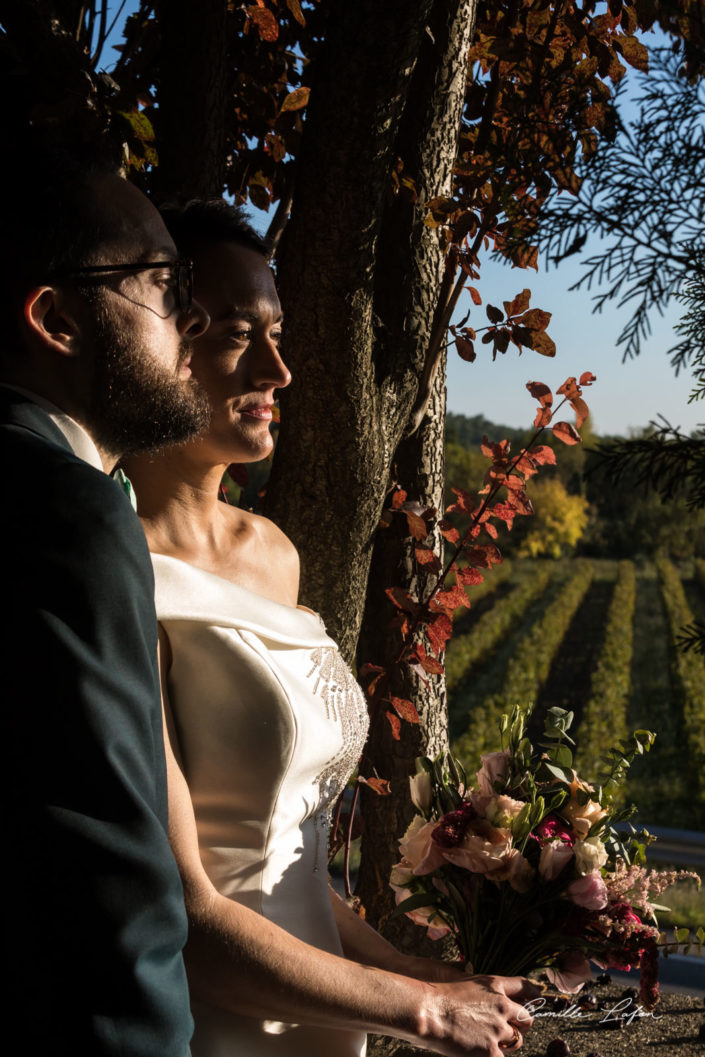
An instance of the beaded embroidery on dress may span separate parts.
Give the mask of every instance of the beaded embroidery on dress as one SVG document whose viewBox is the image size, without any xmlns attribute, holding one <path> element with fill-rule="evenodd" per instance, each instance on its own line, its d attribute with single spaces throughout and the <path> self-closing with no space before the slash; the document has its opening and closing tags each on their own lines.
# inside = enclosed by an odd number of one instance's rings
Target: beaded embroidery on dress
<svg viewBox="0 0 705 1057">
<path fill-rule="evenodd" d="M 337 955 L 342 952 L 328 893 L 327 834 L 329 813 L 361 754 L 366 734 L 367 718 L 364 696 L 318 617 L 309 611 L 283 606 L 173 558 L 153 554 L 158 616 L 169 638 L 173 658 L 168 689 L 185 775 L 194 805 L 201 859 L 217 891 L 257 912 L 305 942 Z M 366 1036 L 358 1031 L 311 1028 L 228 1013 L 196 1002 L 192 1057 L 364 1057 Z"/>
</svg>

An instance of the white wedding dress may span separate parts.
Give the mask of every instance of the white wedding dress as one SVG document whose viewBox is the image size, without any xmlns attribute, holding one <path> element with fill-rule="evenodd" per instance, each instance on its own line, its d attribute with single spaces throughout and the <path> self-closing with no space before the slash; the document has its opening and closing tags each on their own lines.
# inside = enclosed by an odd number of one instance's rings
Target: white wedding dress
<svg viewBox="0 0 705 1057">
<path fill-rule="evenodd" d="M 339 955 L 342 951 L 328 896 L 327 850 L 329 813 L 361 754 L 367 730 L 367 711 L 362 693 L 318 616 L 309 611 L 279 604 L 175 558 L 153 554 L 157 614 L 169 637 L 173 658 L 169 679 L 169 693 L 185 775 L 193 801 L 203 865 L 218 892 L 247 906 L 311 945 Z M 196 1003 L 192 1057 L 363 1057 L 366 1036 L 356 1030 L 339 1030 L 292 1025 L 228 1013 Z"/>
</svg>

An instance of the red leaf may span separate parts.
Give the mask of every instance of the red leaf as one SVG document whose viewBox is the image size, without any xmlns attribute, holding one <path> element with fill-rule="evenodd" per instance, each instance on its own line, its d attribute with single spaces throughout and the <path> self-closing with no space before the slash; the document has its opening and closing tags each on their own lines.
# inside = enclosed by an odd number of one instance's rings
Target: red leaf
<svg viewBox="0 0 705 1057">
<path fill-rule="evenodd" d="M 556 346 L 554 341 L 544 332 L 532 331 L 532 342 L 531 346 L 533 350 L 544 356 L 551 357 L 555 356 L 556 352 Z"/>
<path fill-rule="evenodd" d="M 507 317 L 514 316 L 525 311 L 529 307 L 531 292 L 529 289 L 525 289 L 519 294 L 517 294 L 511 302 L 504 302 L 505 313 Z"/>
<path fill-rule="evenodd" d="M 549 407 L 543 407 L 538 410 L 533 423 L 534 427 L 538 429 L 546 426 L 551 422 L 552 416 L 552 412 Z"/>
<path fill-rule="evenodd" d="M 395 697 L 391 697 L 390 701 L 397 714 L 403 719 L 412 724 L 418 724 L 420 720 L 417 710 L 412 702 L 406 699 L 402 699 Z"/>
<path fill-rule="evenodd" d="M 446 520 L 439 521 L 439 529 L 442 535 L 448 542 L 455 543 L 459 541 L 459 532 L 451 523 Z"/>
<path fill-rule="evenodd" d="M 293 111 L 300 110 L 308 104 L 311 88 L 306 86 L 300 86 L 288 94 L 284 100 L 281 107 L 280 112 Z"/>
<path fill-rule="evenodd" d="M 545 331 L 551 319 L 551 313 L 541 309 L 537 308 L 526 311 L 516 322 L 520 322 L 522 325 L 535 332 L 540 332 Z"/>
<path fill-rule="evenodd" d="M 392 499 L 392 507 L 394 510 L 398 510 L 406 500 L 407 494 L 405 490 L 400 488 L 395 490 Z"/>
<path fill-rule="evenodd" d="M 428 655 L 423 644 L 417 643 L 415 647 L 415 653 L 424 671 L 430 674 L 443 674 L 444 670 L 444 666 L 436 659 Z"/>
<path fill-rule="evenodd" d="M 456 575 L 459 582 L 466 585 L 476 586 L 484 581 L 484 577 L 477 569 L 470 566 L 467 566 L 457 571 Z"/>
<path fill-rule="evenodd" d="M 538 399 L 543 407 L 550 407 L 553 402 L 553 395 L 549 387 L 543 383 L 531 381 L 526 383 L 526 387 L 529 392 L 534 398 Z"/>
<path fill-rule="evenodd" d="M 409 511 L 405 511 L 410 535 L 417 541 L 423 540 L 428 534 L 428 528 L 424 520 L 418 515 Z"/>
<path fill-rule="evenodd" d="M 403 611 L 415 614 L 418 608 L 417 603 L 412 599 L 407 591 L 400 587 L 392 587 L 386 589 L 386 594 L 397 607 Z"/>
<path fill-rule="evenodd" d="M 378 795 L 383 796 L 391 795 L 391 790 L 389 781 L 385 779 L 381 779 L 377 777 L 366 778 L 362 776 L 358 776 L 358 782 L 367 786 Z M 387 716 L 390 717 L 390 722 L 395 721 L 397 725 L 397 733 L 394 732 L 394 724 L 392 724 L 392 732 L 396 740 L 399 740 L 398 732 L 400 729 L 400 724 L 398 718 L 391 713 L 387 712 Z"/>
<path fill-rule="evenodd" d="M 429 603 L 435 610 L 452 611 L 460 607 L 470 608 L 470 603 L 464 590 L 456 584 L 456 585 L 448 589 L 437 592 L 432 598 Z"/>
<path fill-rule="evenodd" d="M 392 737 L 399 742 L 400 738 L 401 722 L 399 718 L 396 714 L 386 710 L 385 714 L 390 724 L 392 731 Z"/>
<path fill-rule="evenodd" d="M 251 6 L 246 9 L 247 16 L 255 23 L 260 39 L 270 42 L 277 40 L 279 33 L 279 28 L 278 23 L 273 13 L 264 7 L 256 6 Z"/>
<path fill-rule="evenodd" d="M 574 376 L 570 376 L 557 390 L 557 394 L 564 395 L 569 399 L 580 396 L 580 391 L 577 385 L 576 379 Z"/>
<path fill-rule="evenodd" d="M 488 521 L 485 525 L 485 530 L 490 537 L 497 540 L 498 534 L 497 529 L 492 523 Z"/>
<path fill-rule="evenodd" d="M 456 336 L 455 343 L 459 355 L 465 362 L 474 362 L 477 354 L 475 352 L 473 342 L 461 336 Z"/>
<path fill-rule="evenodd" d="M 469 286 L 467 288 L 470 294 L 472 301 L 477 306 L 481 305 L 482 301 L 481 295 L 475 287 Z"/>
<path fill-rule="evenodd" d="M 589 415 L 589 409 L 586 403 L 581 397 L 577 397 L 570 400 L 571 405 L 574 409 L 576 413 L 576 425 L 579 430 Z"/>
<path fill-rule="evenodd" d="M 511 529 L 517 511 L 513 506 L 507 503 L 496 503 L 493 508 L 493 514 L 505 522 L 507 527 Z"/>
<path fill-rule="evenodd" d="M 531 451 L 531 458 L 540 465 L 547 464 L 552 465 L 556 465 L 556 457 L 554 449 L 547 445 L 541 445 Z"/>
<path fill-rule="evenodd" d="M 483 544 L 485 545 L 476 546 L 466 550 L 464 556 L 470 564 L 483 568 L 490 568 L 496 564 L 501 564 L 503 560 L 501 553 L 494 544 Z"/>
<path fill-rule="evenodd" d="M 552 427 L 554 435 L 559 439 L 568 445 L 574 445 L 580 442 L 581 438 L 579 434 L 572 424 L 565 422 L 559 422 Z"/>
<path fill-rule="evenodd" d="M 426 628 L 430 646 L 437 657 L 444 648 L 446 643 L 452 634 L 452 624 L 450 619 L 445 613 L 440 613 L 435 618 Z"/>
<path fill-rule="evenodd" d="M 415 558 L 419 564 L 427 568 L 429 572 L 439 572 L 442 567 L 441 559 L 429 548 L 415 548 Z"/>
<path fill-rule="evenodd" d="M 596 380 L 596 376 L 588 371 L 580 375 L 579 384 L 582 386 L 589 386 L 593 384 Z"/>
</svg>

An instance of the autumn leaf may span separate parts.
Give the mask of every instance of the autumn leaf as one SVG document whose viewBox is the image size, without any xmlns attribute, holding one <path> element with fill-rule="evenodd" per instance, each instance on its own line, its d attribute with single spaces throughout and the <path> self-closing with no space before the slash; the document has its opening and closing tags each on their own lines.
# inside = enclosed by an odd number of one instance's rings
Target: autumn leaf
<svg viewBox="0 0 705 1057">
<path fill-rule="evenodd" d="M 502 321 L 504 317 L 502 311 L 493 305 L 486 305 L 486 314 L 491 323 L 496 324 Z"/>
<path fill-rule="evenodd" d="M 467 362 L 474 362 L 476 358 L 476 355 L 472 341 L 469 340 L 461 336 L 457 336 L 455 340 L 457 351 L 461 358 Z"/>
<path fill-rule="evenodd" d="M 589 409 L 586 403 L 581 397 L 577 397 L 570 400 L 571 405 L 574 409 L 576 413 L 576 425 L 579 430 L 589 415 Z"/>
<path fill-rule="evenodd" d="M 442 567 L 441 559 L 429 548 L 415 548 L 415 557 L 417 562 L 421 565 L 429 572 L 439 572 Z"/>
<path fill-rule="evenodd" d="M 496 564 L 501 564 L 503 561 L 502 555 L 496 546 L 492 544 L 484 544 L 486 545 L 476 546 L 471 548 L 465 552 L 465 557 L 470 564 L 483 568 L 490 568 Z"/>
<path fill-rule="evenodd" d="M 469 292 L 473 303 L 477 306 L 481 305 L 482 299 L 480 294 L 477 289 L 471 286 L 468 286 L 467 289 Z"/>
<path fill-rule="evenodd" d="M 443 537 L 450 543 L 456 543 L 460 539 L 458 530 L 448 521 L 445 519 L 439 522 L 439 529 Z"/>
<path fill-rule="evenodd" d="M 542 445 L 533 449 L 530 456 L 540 465 L 546 464 L 551 465 L 556 465 L 556 457 L 554 449 L 547 445 Z"/>
<path fill-rule="evenodd" d="M 309 100 L 310 92 L 310 87 L 300 86 L 288 94 L 284 100 L 280 109 L 280 113 L 299 110 L 306 106 Z"/>
<path fill-rule="evenodd" d="M 480 584 L 484 581 L 484 577 L 475 567 L 467 566 L 457 570 L 456 575 L 458 581 L 463 584 L 473 586 Z"/>
<path fill-rule="evenodd" d="M 299 0 L 286 0 L 287 6 L 298 23 L 302 26 L 307 25 L 301 9 Z"/>
<path fill-rule="evenodd" d="M 395 510 L 399 510 L 407 498 L 407 492 L 403 489 L 397 487 L 392 498 L 392 508 Z"/>
<path fill-rule="evenodd" d="M 542 355 L 549 357 L 555 356 L 556 352 L 556 347 L 555 342 L 551 339 L 549 335 L 544 332 L 538 332 L 532 331 L 532 349 Z"/>
<path fill-rule="evenodd" d="M 385 713 L 386 717 L 390 724 L 393 739 L 398 741 L 400 740 L 401 722 L 398 716 L 394 713 L 387 710 Z M 358 781 L 364 781 L 361 777 Z"/>
<path fill-rule="evenodd" d="M 593 384 L 596 380 L 596 376 L 588 371 L 580 375 L 579 384 L 582 386 L 589 386 Z"/>
<path fill-rule="evenodd" d="M 426 630 L 431 648 L 437 657 L 441 653 L 452 634 L 452 624 L 450 618 L 444 613 L 439 613 L 430 624 L 429 622 Z"/>
<path fill-rule="evenodd" d="M 278 39 L 279 32 L 279 28 L 277 20 L 272 12 L 261 6 L 251 6 L 246 9 L 247 16 L 255 25 L 261 39 L 268 42 L 272 42 Z"/>
<path fill-rule="evenodd" d="M 404 511 L 406 517 L 410 536 L 418 541 L 424 540 L 428 533 L 429 529 L 424 520 L 416 513 L 409 511 Z"/>
<path fill-rule="evenodd" d="M 545 331 L 551 319 L 551 313 L 538 308 L 534 308 L 526 311 L 516 322 L 520 322 L 524 326 L 535 332 Z"/>
<path fill-rule="evenodd" d="M 554 435 L 559 439 L 568 445 L 575 445 L 581 441 L 580 435 L 572 424 L 565 422 L 559 422 L 552 427 Z"/>
<path fill-rule="evenodd" d="M 644 72 L 648 72 L 649 64 L 649 58 L 648 49 L 636 37 L 624 35 L 617 37 L 614 45 L 620 47 L 625 60 L 633 67 Z"/>
<path fill-rule="evenodd" d="M 155 139 L 155 134 L 153 126 L 146 114 L 142 111 L 135 109 L 131 111 L 120 111 L 121 116 L 125 118 L 132 128 L 134 133 L 142 143 L 152 143 Z"/>
<path fill-rule="evenodd" d="M 532 397 L 539 400 L 542 406 L 549 407 L 553 404 L 553 394 L 549 387 L 540 382 L 531 381 L 526 383 L 526 387 Z"/>
<path fill-rule="evenodd" d="M 470 603 L 464 590 L 456 584 L 456 585 L 448 589 L 437 592 L 431 599 L 430 604 L 436 611 L 441 610 L 451 611 L 461 607 L 470 608 Z"/>
<path fill-rule="evenodd" d="M 514 316 L 525 311 L 529 307 L 531 292 L 529 289 L 524 289 L 521 293 L 517 294 L 511 302 L 504 302 L 505 313 L 507 317 Z"/>
<path fill-rule="evenodd" d="M 390 703 L 400 717 L 411 724 L 418 724 L 420 720 L 417 710 L 412 702 L 408 700 L 395 697 L 390 697 Z"/>
<path fill-rule="evenodd" d="M 411 614 L 415 614 L 418 608 L 417 604 L 403 588 L 396 586 L 395 587 L 387 588 L 385 593 L 398 608 Z"/>
<path fill-rule="evenodd" d="M 536 429 L 540 429 L 546 426 L 551 422 L 552 416 L 552 412 L 549 407 L 543 407 L 538 410 L 534 420 L 533 424 Z"/>
<path fill-rule="evenodd" d="M 428 655 L 422 643 L 415 644 L 415 654 L 419 663 L 425 672 L 432 674 L 442 675 L 445 670 L 443 665 L 436 659 Z"/>
</svg>

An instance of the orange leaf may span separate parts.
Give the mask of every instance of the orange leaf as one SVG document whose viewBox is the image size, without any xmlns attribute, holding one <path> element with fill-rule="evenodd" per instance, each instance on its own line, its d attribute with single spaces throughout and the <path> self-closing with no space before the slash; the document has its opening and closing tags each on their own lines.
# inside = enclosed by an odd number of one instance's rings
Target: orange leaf
<svg viewBox="0 0 705 1057">
<path fill-rule="evenodd" d="M 552 413 L 549 407 L 543 407 L 538 410 L 533 424 L 535 428 L 539 429 L 548 425 L 552 418 Z"/>
<path fill-rule="evenodd" d="M 449 522 L 445 520 L 439 522 L 439 529 L 443 537 L 450 543 L 456 543 L 459 539 L 459 531 Z"/>
<path fill-rule="evenodd" d="M 483 568 L 490 568 L 496 564 L 501 564 L 503 561 L 502 555 L 496 546 L 491 543 L 471 548 L 465 552 L 465 557 L 470 564 Z"/>
<path fill-rule="evenodd" d="M 549 387 L 543 383 L 531 381 L 526 384 L 526 388 L 532 396 L 540 401 L 541 405 L 550 407 L 553 402 L 553 394 Z"/>
<path fill-rule="evenodd" d="M 468 286 L 467 289 L 469 292 L 473 303 L 477 306 L 481 305 L 482 299 L 480 294 L 477 289 L 471 286 Z"/>
<path fill-rule="evenodd" d="M 532 331 L 532 349 L 542 355 L 552 357 L 556 355 L 556 347 L 555 342 L 551 339 L 549 335 L 542 331 L 540 332 Z"/>
<path fill-rule="evenodd" d="M 299 0 L 286 0 L 287 6 L 292 13 L 297 22 L 303 26 L 307 25 L 300 6 Z"/>
<path fill-rule="evenodd" d="M 570 423 L 564 422 L 559 422 L 552 427 L 554 435 L 563 442 L 569 445 L 573 445 L 579 443 L 581 439 L 580 435 L 574 427 Z"/>
<path fill-rule="evenodd" d="M 400 587 L 392 587 L 386 589 L 385 593 L 398 608 L 406 612 L 414 614 L 417 610 L 418 606 L 412 599 L 407 591 Z"/>
<path fill-rule="evenodd" d="M 430 601 L 430 605 L 433 606 L 435 611 L 442 610 L 453 610 L 460 607 L 470 608 L 470 603 L 464 590 L 456 584 L 456 585 L 448 589 L 437 592 Z"/>
<path fill-rule="evenodd" d="M 435 618 L 428 626 L 426 630 L 431 648 L 437 657 L 444 648 L 446 643 L 452 634 L 452 624 L 450 618 L 444 613 L 440 613 Z"/>
<path fill-rule="evenodd" d="M 580 397 L 574 397 L 570 402 L 576 413 L 576 425 L 579 430 L 589 415 L 589 409 L 584 400 Z"/>
<path fill-rule="evenodd" d="M 391 790 L 389 781 L 385 779 L 381 779 L 377 777 L 365 778 L 359 775 L 358 782 L 367 786 L 378 795 L 383 796 L 391 795 Z M 392 732 L 396 740 L 399 740 L 399 736 L 400 724 L 398 718 L 391 713 L 387 712 L 387 716 L 389 717 L 392 724 Z M 396 734 L 394 725 L 393 721 L 396 721 Z"/>
<path fill-rule="evenodd" d="M 410 535 L 417 541 L 423 540 L 428 534 L 428 528 L 424 520 L 418 515 L 409 511 L 404 511 L 406 516 Z"/>
<path fill-rule="evenodd" d="M 582 386 L 589 386 L 593 384 L 596 380 L 596 376 L 588 371 L 580 375 L 579 384 Z"/>
<path fill-rule="evenodd" d="M 470 566 L 457 570 L 456 576 L 459 583 L 473 586 L 483 582 L 485 577 L 476 569 Z"/>
<path fill-rule="evenodd" d="M 507 317 L 514 316 L 525 311 L 529 307 L 531 292 L 529 289 L 525 289 L 519 294 L 517 294 L 511 302 L 504 302 L 505 313 Z"/>
<path fill-rule="evenodd" d="M 430 548 L 415 548 L 415 558 L 420 565 L 427 567 L 430 572 L 439 572 L 442 567 L 440 559 Z"/>
<path fill-rule="evenodd" d="M 403 719 L 412 724 L 418 724 L 420 720 L 417 710 L 412 702 L 406 699 L 402 699 L 395 697 L 391 697 L 390 701 L 397 714 Z"/>
<path fill-rule="evenodd" d="M 310 92 L 310 87 L 300 86 L 287 95 L 282 104 L 280 112 L 299 110 L 306 106 L 309 100 Z"/>
<path fill-rule="evenodd" d="M 570 376 L 566 380 L 557 390 L 557 394 L 566 396 L 569 400 L 581 395 L 574 376 Z"/>
<path fill-rule="evenodd" d="M 552 465 L 556 465 L 556 457 L 554 449 L 547 445 L 542 445 L 532 450 L 531 455 L 532 459 L 536 461 L 540 465 L 547 464 Z"/>
<path fill-rule="evenodd" d="M 444 670 L 444 666 L 437 660 L 427 654 L 423 644 L 417 643 L 415 649 L 416 655 L 423 670 L 430 674 L 443 674 Z"/>
<path fill-rule="evenodd" d="M 530 330 L 540 332 L 546 329 L 551 319 L 551 313 L 538 308 L 534 308 L 526 311 L 517 321 Z"/>
<path fill-rule="evenodd" d="M 396 489 L 392 498 L 392 507 L 394 510 L 398 510 L 406 500 L 407 494 L 405 490 L 400 488 Z"/>
<path fill-rule="evenodd" d="M 476 355 L 473 344 L 470 340 L 457 335 L 455 341 L 457 350 L 461 358 L 467 362 L 474 362 L 476 358 Z"/>
<path fill-rule="evenodd" d="M 247 16 L 255 23 L 260 39 L 270 42 L 277 40 L 279 33 L 279 28 L 278 23 L 273 13 L 264 7 L 258 6 L 251 6 L 246 9 Z"/>
</svg>

